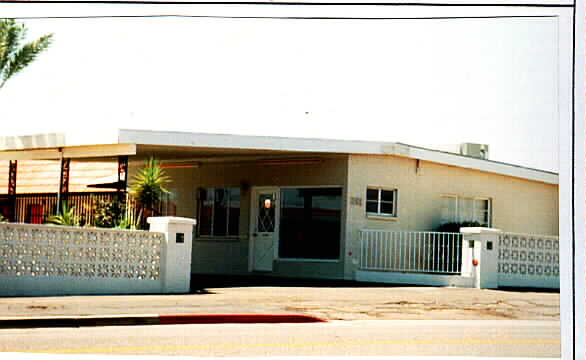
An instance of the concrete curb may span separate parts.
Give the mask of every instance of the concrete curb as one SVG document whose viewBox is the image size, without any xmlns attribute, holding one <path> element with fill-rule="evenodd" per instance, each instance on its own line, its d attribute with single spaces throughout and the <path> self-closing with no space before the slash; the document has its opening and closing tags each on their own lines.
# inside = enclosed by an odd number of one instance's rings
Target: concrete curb
<svg viewBox="0 0 586 360">
<path fill-rule="evenodd" d="M 247 323 L 310 323 L 327 322 L 327 321 L 313 316 L 293 314 L 186 314 L 164 315 L 143 314 L 139 315 L 114 315 L 92 316 L 70 316 L 40 317 L 0 318 L 0 329 L 25 328 L 81 327 L 116 326 L 149 325 L 199 324 Z"/>
</svg>

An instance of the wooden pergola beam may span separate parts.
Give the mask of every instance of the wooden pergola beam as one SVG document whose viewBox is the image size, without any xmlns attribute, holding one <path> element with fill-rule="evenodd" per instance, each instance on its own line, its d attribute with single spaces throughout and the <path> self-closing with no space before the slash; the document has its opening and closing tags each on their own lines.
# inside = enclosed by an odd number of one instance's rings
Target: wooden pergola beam
<svg viewBox="0 0 586 360">
<path fill-rule="evenodd" d="M 0 151 L 0 160 L 59 160 L 62 158 L 99 158 L 136 155 L 136 144 L 113 144 L 111 145 L 79 146 L 62 148 L 50 149 L 17 150 L 5 151 Z"/>
</svg>

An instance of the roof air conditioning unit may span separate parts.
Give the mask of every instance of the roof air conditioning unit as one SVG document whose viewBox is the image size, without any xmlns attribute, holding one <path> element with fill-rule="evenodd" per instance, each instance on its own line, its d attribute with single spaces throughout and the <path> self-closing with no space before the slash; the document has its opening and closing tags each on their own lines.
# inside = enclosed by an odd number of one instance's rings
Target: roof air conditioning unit
<svg viewBox="0 0 586 360">
<path fill-rule="evenodd" d="M 481 159 L 488 160 L 489 150 L 489 146 L 486 144 L 464 143 L 460 144 L 460 154 L 463 155 Z"/>
</svg>

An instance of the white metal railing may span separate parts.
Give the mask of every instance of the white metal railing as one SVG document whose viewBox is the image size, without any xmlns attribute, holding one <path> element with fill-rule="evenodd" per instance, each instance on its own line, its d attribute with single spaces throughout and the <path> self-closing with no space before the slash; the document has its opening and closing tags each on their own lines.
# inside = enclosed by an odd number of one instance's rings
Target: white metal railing
<svg viewBox="0 0 586 360">
<path fill-rule="evenodd" d="M 394 231 L 372 230 L 360 230 L 360 261 L 359 265 L 361 270 L 374 271 L 429 273 L 460 274 L 462 261 L 462 234 L 458 233 L 425 232 L 419 231 Z"/>
</svg>

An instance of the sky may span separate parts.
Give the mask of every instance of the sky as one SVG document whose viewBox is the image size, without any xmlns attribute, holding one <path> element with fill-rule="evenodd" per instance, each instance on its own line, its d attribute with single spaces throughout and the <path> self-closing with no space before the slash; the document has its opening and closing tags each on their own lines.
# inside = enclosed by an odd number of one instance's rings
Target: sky
<svg viewBox="0 0 586 360">
<path fill-rule="evenodd" d="M 558 170 L 558 111 L 557 36 L 555 19 L 547 18 L 482 19 L 405 19 L 383 20 L 185 18 L 25 19 L 29 40 L 50 32 L 54 34 L 54 43 L 38 60 L 8 82 L 0 92 L 0 119 L 3 135 L 30 134 L 71 129 L 90 131 L 95 128 L 114 128 L 385 141 L 435 148 L 466 142 L 490 144 L 489 159 L 552 171 Z"/>
</svg>

